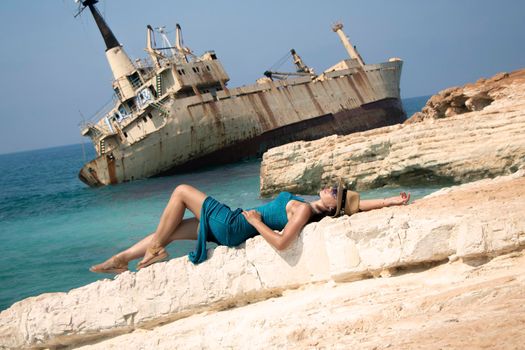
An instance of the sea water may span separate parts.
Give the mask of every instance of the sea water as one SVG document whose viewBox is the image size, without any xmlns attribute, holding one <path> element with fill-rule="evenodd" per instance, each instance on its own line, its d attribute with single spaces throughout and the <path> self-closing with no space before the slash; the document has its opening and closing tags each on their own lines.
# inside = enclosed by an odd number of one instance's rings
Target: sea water
<svg viewBox="0 0 525 350">
<path fill-rule="evenodd" d="M 100 188 L 89 188 L 78 180 L 77 173 L 85 161 L 95 157 L 91 145 L 73 145 L 48 149 L 10 154 L 0 156 L 0 311 L 17 301 L 46 292 L 66 291 L 109 276 L 90 273 L 89 267 L 128 247 L 156 229 L 157 223 L 173 189 L 180 183 L 190 184 L 234 208 L 254 207 L 267 201 L 259 197 L 259 172 L 260 160 L 255 159 L 168 177 L 156 178 Z M 173 242 L 167 249 L 172 257 L 183 256 L 194 248 L 195 243 L 190 241 Z M 428 97 L 403 100 L 407 116 L 421 109 Z M 399 194 L 399 188 L 384 188 L 362 193 L 362 198 L 382 197 Z M 413 198 L 419 198 L 434 191 L 437 187 L 413 188 L 402 188 L 411 192 Z"/>
</svg>

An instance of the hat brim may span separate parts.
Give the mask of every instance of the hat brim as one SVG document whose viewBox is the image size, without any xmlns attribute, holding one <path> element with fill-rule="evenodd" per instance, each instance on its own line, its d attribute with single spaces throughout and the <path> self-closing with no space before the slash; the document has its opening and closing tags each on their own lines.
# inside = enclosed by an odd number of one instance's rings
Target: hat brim
<svg viewBox="0 0 525 350">
<path fill-rule="evenodd" d="M 359 210 L 360 197 L 359 193 L 353 191 L 347 190 L 345 192 L 345 187 L 341 178 L 339 180 L 337 191 L 337 204 L 335 213 L 330 217 L 338 217 L 342 215 L 351 215 L 357 213 Z M 342 208 L 343 198 L 344 195 L 346 195 L 345 206 L 346 207 Z"/>
<path fill-rule="evenodd" d="M 359 193 L 352 191 L 348 190 L 346 194 L 347 197 L 346 200 L 345 210 L 344 211 L 345 215 L 351 215 L 357 213 L 359 210 L 360 197 Z"/>
<path fill-rule="evenodd" d="M 342 203 L 343 193 L 344 187 L 342 179 L 339 179 L 337 191 L 337 203 L 336 210 L 333 216 L 331 217 L 336 217 L 340 216 L 340 214 Z"/>
</svg>

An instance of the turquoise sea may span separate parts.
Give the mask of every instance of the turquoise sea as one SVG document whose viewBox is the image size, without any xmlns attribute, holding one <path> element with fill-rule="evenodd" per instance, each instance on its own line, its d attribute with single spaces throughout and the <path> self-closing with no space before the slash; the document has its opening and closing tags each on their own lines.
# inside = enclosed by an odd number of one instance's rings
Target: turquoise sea
<svg viewBox="0 0 525 350">
<path fill-rule="evenodd" d="M 0 155 L 0 310 L 4 310 L 16 301 L 46 292 L 66 291 L 109 276 L 91 273 L 88 269 L 92 264 L 100 262 L 137 241 L 154 230 L 163 209 L 174 187 L 182 183 L 191 184 L 233 207 L 251 207 L 261 204 L 264 200 L 259 198 L 259 170 L 260 160 L 256 159 L 174 176 L 137 181 L 120 185 L 95 189 L 89 188 L 78 180 L 77 173 L 84 162 L 83 146 L 79 144 L 40 150 Z M 172 257 L 185 255 L 195 246 L 193 241 L 174 242 L 168 249 Z M 408 115 L 420 110 L 429 96 L 402 100 Z M 363 198 L 380 197 L 398 194 L 400 189 L 385 188 L 362 193 Z M 435 187 L 417 188 L 402 188 L 411 191 L 414 199 L 435 191 Z M 92 159 L 94 155 L 91 145 L 85 144 L 86 159 Z"/>
</svg>

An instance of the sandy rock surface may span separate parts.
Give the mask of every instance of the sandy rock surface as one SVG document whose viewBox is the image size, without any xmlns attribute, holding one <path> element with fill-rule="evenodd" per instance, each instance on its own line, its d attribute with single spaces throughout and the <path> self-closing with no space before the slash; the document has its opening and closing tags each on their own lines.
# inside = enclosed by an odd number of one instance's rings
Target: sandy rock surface
<svg viewBox="0 0 525 350">
<path fill-rule="evenodd" d="M 340 177 L 352 188 L 359 190 L 388 186 L 445 183 L 462 183 L 512 173 L 525 165 L 525 83 L 525 69 L 506 75 L 502 75 L 461 88 L 449 89 L 431 98 L 422 112 L 411 119 L 411 123 L 380 128 L 344 136 L 331 136 L 311 142 L 296 142 L 271 149 L 264 154 L 261 166 L 261 195 L 271 195 L 284 190 L 303 194 L 316 193 L 321 187 L 332 186 Z M 474 97 L 481 99 L 485 95 L 490 97 L 490 104 L 472 101 Z M 456 105 L 456 112 L 445 111 Z"/>
<path fill-rule="evenodd" d="M 22 300 L 0 314 L 0 348 L 32 348 L 80 345 L 112 338 L 128 332 L 140 333 L 142 329 L 151 329 L 170 322 L 192 322 L 198 313 L 203 312 L 214 314 L 218 311 L 272 298 L 292 289 L 315 283 L 341 283 L 365 279 L 374 276 L 390 276 L 406 269 L 457 260 L 477 263 L 508 252 L 519 251 L 525 246 L 525 171 L 520 171 L 512 175 L 481 181 L 444 190 L 407 206 L 386 208 L 334 219 L 328 218 L 305 227 L 299 239 L 288 249 L 282 252 L 275 251 L 260 236 L 250 240 L 238 248 L 219 247 L 211 252 L 209 260 L 197 266 L 192 265 L 185 257 L 154 265 L 136 273 L 128 272 L 120 275 L 114 280 L 102 280 L 66 293 L 50 293 Z M 310 340 L 314 325 L 301 322 L 289 326 L 299 331 L 290 341 L 299 343 L 304 339 Z M 206 346 L 198 334 L 187 331 L 185 343 Z M 274 341 L 270 333 L 266 338 L 251 337 L 257 346 Z M 244 323 L 244 319 L 227 323 L 217 323 L 216 327 L 225 331 L 239 322 Z M 274 330 L 273 315 L 266 321 L 261 321 L 260 327 Z M 212 343 L 228 345 L 230 334 L 223 336 L 224 343 L 212 337 Z M 276 341 L 281 341 L 283 334 L 275 335 Z M 337 339 L 327 337 L 326 344 Z M 146 334 L 145 342 L 154 341 Z M 343 319 L 355 316 L 342 314 Z M 400 328 L 388 332 L 401 332 Z M 293 316 L 283 311 L 287 318 Z M 342 332 L 352 332 L 353 327 Z M 213 337 L 222 337 L 220 332 Z M 365 322 L 355 318 L 355 322 Z"/>
<path fill-rule="evenodd" d="M 522 349 L 525 341 L 525 257 L 522 250 L 486 261 L 466 263 L 459 261 L 444 264 L 422 271 L 416 269 L 403 271 L 389 278 L 370 279 L 348 283 L 331 283 L 305 286 L 300 289 L 287 292 L 281 296 L 253 304 L 214 313 L 197 314 L 151 330 L 142 329 L 98 343 L 79 347 L 84 350 L 105 349 L 316 349 Z"/>
</svg>

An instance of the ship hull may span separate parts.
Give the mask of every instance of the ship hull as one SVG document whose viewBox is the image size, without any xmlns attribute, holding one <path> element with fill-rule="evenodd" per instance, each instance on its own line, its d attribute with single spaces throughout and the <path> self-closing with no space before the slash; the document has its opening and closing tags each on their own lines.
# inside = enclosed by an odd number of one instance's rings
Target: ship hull
<svg viewBox="0 0 525 350">
<path fill-rule="evenodd" d="M 368 66 L 364 69 L 358 68 L 332 72 L 322 81 L 313 81 L 303 78 L 248 86 L 222 91 L 216 95 L 204 94 L 182 99 L 172 98 L 168 104 L 169 114 L 155 132 L 146 135 L 145 130 L 156 121 L 157 115 L 150 121 L 145 118 L 137 118 L 136 124 L 130 123 L 124 130 L 131 140 L 86 164 L 79 173 L 79 178 L 88 185 L 94 187 L 130 181 L 138 179 L 177 173 L 209 165 L 233 162 L 251 156 L 259 156 L 268 148 L 299 140 L 311 140 L 334 134 L 347 134 L 402 122 L 405 117 L 399 94 L 399 85 L 402 62 L 397 61 Z"/>
<path fill-rule="evenodd" d="M 221 149 L 204 156 L 176 166 L 157 175 L 162 176 L 173 175 L 177 173 L 196 169 L 211 165 L 227 164 L 251 157 L 259 157 L 270 148 L 300 140 L 309 141 L 336 134 L 343 135 L 401 123 L 407 118 L 399 99 L 391 98 L 370 103 L 351 110 L 343 110 L 337 113 L 324 115 L 266 132 L 258 136 Z"/>
</svg>

